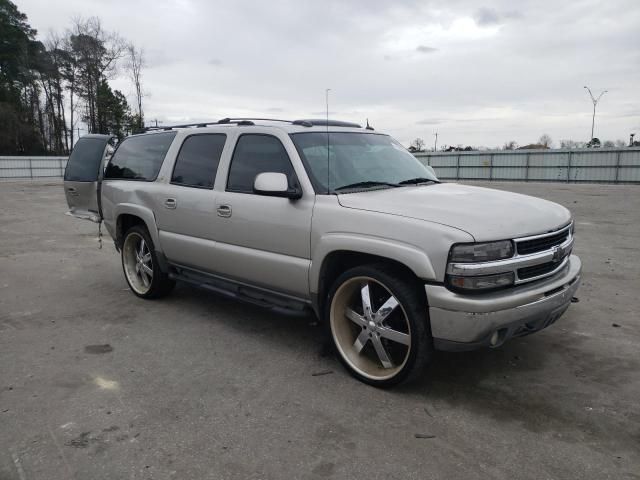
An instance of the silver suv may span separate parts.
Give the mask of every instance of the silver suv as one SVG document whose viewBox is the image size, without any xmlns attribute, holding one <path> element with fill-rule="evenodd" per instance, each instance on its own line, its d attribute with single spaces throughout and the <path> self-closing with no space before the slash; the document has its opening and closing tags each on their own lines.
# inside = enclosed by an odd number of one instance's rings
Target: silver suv
<svg viewBox="0 0 640 480">
<path fill-rule="evenodd" d="M 570 212 L 560 205 L 530 196 L 438 181 L 434 173 L 389 136 L 347 122 L 307 120 L 224 119 L 215 123 L 164 128 L 122 140 L 106 164 L 111 140 L 109 136 L 89 135 L 79 140 L 68 161 L 64 185 L 71 215 L 104 223 L 121 256 L 124 275 L 134 295 L 150 300 L 170 293 L 177 279 L 284 313 L 302 313 L 311 309 L 326 325 L 343 365 L 358 379 L 376 386 L 390 386 L 421 372 L 436 350 L 461 350 L 499 346 L 512 337 L 533 333 L 554 323 L 567 309 L 580 282 L 581 262 L 572 252 L 574 227 Z"/>
</svg>

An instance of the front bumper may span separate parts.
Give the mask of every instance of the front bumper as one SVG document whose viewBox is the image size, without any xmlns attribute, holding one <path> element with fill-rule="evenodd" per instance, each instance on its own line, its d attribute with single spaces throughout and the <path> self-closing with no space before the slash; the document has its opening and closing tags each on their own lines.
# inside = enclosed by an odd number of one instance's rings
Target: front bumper
<svg viewBox="0 0 640 480">
<path fill-rule="evenodd" d="M 425 289 L 429 306 L 429 314 L 435 349 L 454 351 L 470 350 L 486 346 L 497 347 L 512 337 L 530 334 L 545 328 L 556 321 L 568 308 L 575 293 L 579 286 L 582 266 L 579 258 L 571 254 L 567 266 L 555 275 L 541 281 L 510 289 L 479 295 L 462 295 L 455 293 L 440 285 L 426 285 Z"/>
</svg>

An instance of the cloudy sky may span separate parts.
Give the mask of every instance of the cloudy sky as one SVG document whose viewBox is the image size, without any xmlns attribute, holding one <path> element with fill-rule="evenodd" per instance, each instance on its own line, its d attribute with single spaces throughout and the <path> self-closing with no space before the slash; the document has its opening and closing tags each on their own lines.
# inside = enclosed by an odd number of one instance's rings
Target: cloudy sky
<svg viewBox="0 0 640 480">
<path fill-rule="evenodd" d="M 288 0 L 249 1 L 163 0 L 14 0 L 43 38 L 49 30 L 65 31 L 73 16 L 99 16 L 107 30 L 114 30 L 144 49 L 148 64 L 144 74 L 146 118 L 168 123 L 254 115 L 288 118 L 324 117 L 325 88 L 330 88 L 330 116 L 364 123 L 366 117 L 376 129 L 388 132 L 407 145 L 418 136 L 431 145 L 437 130 L 440 144 L 498 146 L 511 139 L 523 144 L 534 142 L 545 132 L 557 143 L 561 139 L 589 140 L 592 104 L 583 85 L 589 85 L 595 93 L 608 90 L 598 106 L 595 135 L 603 140 L 628 139 L 630 131 L 640 133 L 640 0 L 498 0 L 494 1 L 328 0 L 318 1 Z M 131 85 L 122 77 L 114 85 L 131 95 Z"/>
</svg>

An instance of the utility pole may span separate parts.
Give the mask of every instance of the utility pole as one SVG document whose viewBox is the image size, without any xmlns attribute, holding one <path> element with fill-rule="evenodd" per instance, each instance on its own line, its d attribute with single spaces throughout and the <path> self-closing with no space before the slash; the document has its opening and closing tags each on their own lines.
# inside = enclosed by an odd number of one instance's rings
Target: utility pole
<svg viewBox="0 0 640 480">
<path fill-rule="evenodd" d="M 437 150 L 437 145 L 438 133 L 437 131 L 434 135 L 435 137 L 434 148 L 434 152 L 438 151 Z"/>
<path fill-rule="evenodd" d="M 609 91 L 606 90 L 602 91 L 596 99 L 588 86 L 584 86 L 584 87 L 588 92 L 591 98 L 593 105 L 593 109 L 592 124 L 590 142 L 593 140 L 594 136 L 594 130 L 595 118 L 596 108 L 597 104 L 603 95 Z"/>
</svg>

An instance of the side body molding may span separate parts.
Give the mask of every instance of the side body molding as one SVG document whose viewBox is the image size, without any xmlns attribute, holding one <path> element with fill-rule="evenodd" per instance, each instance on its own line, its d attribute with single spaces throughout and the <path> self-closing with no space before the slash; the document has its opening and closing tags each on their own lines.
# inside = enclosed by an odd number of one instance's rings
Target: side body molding
<svg viewBox="0 0 640 480">
<path fill-rule="evenodd" d="M 436 275 L 431 262 L 425 252 L 410 244 L 384 238 L 350 233 L 329 233 L 321 237 L 317 243 L 312 253 L 312 259 L 309 277 L 311 294 L 318 293 L 321 270 L 324 259 L 331 253 L 337 251 L 351 251 L 379 256 L 400 262 L 412 270 L 418 278 L 426 280 L 436 280 Z"/>
</svg>

